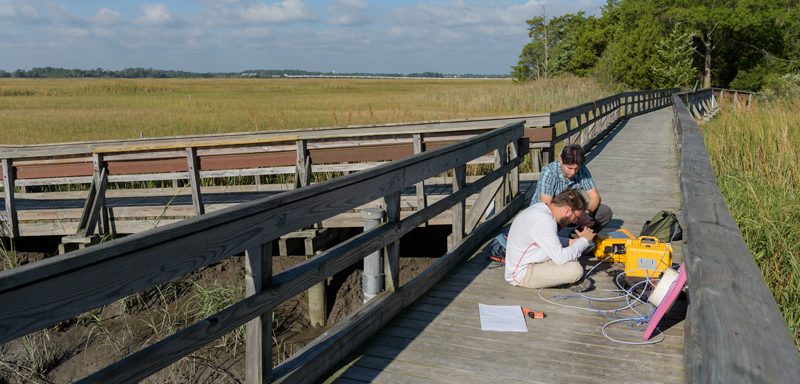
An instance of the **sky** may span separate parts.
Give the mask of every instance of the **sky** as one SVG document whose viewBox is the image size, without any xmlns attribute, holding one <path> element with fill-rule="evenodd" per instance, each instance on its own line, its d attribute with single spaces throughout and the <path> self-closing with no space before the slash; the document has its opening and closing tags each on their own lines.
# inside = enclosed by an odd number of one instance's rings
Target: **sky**
<svg viewBox="0 0 800 384">
<path fill-rule="evenodd" d="M 527 42 L 526 20 L 541 14 L 543 4 L 549 17 L 582 10 L 596 16 L 606 0 L 536 1 L 405 0 L 389 1 L 365 0 L 163 0 L 159 1 L 35 0 L 0 0 L 0 69 L 8 71 L 46 66 L 84 69 L 101 68 L 115 70 L 136 67 L 204 72 L 236 72 L 255 69 L 293 69 L 330 72 L 408 73 L 428 71 L 457 74 L 506 74 L 515 63 L 523 45 Z"/>
</svg>

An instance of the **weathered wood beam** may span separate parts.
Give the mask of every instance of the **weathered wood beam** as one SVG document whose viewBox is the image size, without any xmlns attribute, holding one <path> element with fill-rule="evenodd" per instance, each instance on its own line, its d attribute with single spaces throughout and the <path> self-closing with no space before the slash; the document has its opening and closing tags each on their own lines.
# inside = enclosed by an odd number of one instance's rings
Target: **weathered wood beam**
<svg viewBox="0 0 800 384">
<path fill-rule="evenodd" d="M 3 185 L 4 191 L 4 199 L 7 222 L 4 224 L 9 228 L 5 228 L 10 238 L 14 238 L 19 237 L 18 215 L 17 214 L 15 200 L 15 174 L 12 160 L 4 158 L 2 161 Z"/>
<path fill-rule="evenodd" d="M 188 166 L 188 172 L 193 204 L 196 216 L 199 216 L 205 213 L 205 208 L 203 202 L 201 188 L 200 167 L 197 155 L 197 149 L 193 147 L 186 148 L 186 155 Z"/>
<path fill-rule="evenodd" d="M 271 383 L 272 365 L 272 309 L 269 309 L 257 317 L 247 322 L 245 334 L 246 353 L 245 360 L 245 379 L 248 384 Z M 254 247 L 245 252 L 245 298 L 262 292 L 270 287 L 272 279 L 272 243 L 268 242 Z"/>
</svg>

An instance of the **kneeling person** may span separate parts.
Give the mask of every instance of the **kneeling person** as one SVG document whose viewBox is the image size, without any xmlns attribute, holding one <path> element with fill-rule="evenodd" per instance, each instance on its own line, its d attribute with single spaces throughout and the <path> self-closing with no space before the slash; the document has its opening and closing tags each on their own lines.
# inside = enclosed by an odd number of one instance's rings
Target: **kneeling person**
<svg viewBox="0 0 800 384">
<path fill-rule="evenodd" d="M 559 238 L 558 233 L 559 224 L 563 227 L 574 224 L 586 211 L 588 204 L 578 190 L 568 190 L 557 195 L 549 203 L 535 203 L 518 214 L 511 225 L 507 241 L 505 271 L 505 279 L 513 285 L 531 288 L 542 288 L 578 282 L 583 274 L 583 267 L 576 261 L 588 246 L 595 235 L 591 228 L 587 227 L 575 232 L 580 236 L 575 239 Z"/>
<path fill-rule="evenodd" d="M 579 190 L 587 201 L 586 212 L 575 223 L 581 226 L 591 226 L 594 232 L 599 232 L 611 220 L 613 213 L 609 207 L 601 203 L 601 197 L 591 174 L 585 164 L 585 159 L 581 145 L 577 144 L 572 144 L 564 147 L 558 160 L 543 167 L 531 204 L 551 202 L 554 196 L 566 190 Z"/>
</svg>

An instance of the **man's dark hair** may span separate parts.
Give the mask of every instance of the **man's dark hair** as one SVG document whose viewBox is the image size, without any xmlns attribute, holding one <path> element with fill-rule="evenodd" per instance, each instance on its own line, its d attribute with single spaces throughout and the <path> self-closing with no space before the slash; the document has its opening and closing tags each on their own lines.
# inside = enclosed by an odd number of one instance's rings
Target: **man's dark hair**
<svg viewBox="0 0 800 384">
<path fill-rule="evenodd" d="M 573 210 L 579 210 L 583 211 L 587 209 L 587 202 L 581 193 L 577 190 L 569 190 L 562 192 L 555 196 L 552 201 L 551 204 L 558 206 L 569 206 Z"/>
<path fill-rule="evenodd" d="M 582 147 L 578 144 L 571 144 L 564 147 L 562 151 L 560 156 L 562 164 L 567 165 L 572 165 L 577 164 L 578 166 L 582 166 L 585 160 Z"/>
</svg>

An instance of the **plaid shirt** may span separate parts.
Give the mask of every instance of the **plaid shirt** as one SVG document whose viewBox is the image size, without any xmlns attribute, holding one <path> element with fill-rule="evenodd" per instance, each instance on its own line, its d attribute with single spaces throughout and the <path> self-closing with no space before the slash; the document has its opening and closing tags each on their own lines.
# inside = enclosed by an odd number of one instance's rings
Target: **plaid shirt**
<svg viewBox="0 0 800 384">
<path fill-rule="evenodd" d="M 567 179 L 562 172 L 560 162 L 556 161 L 545 166 L 542 170 L 531 204 L 540 203 L 540 195 L 548 195 L 553 197 L 560 193 L 569 189 L 588 191 L 597 188 L 589 171 L 585 166 L 581 166 L 572 179 Z"/>
</svg>

